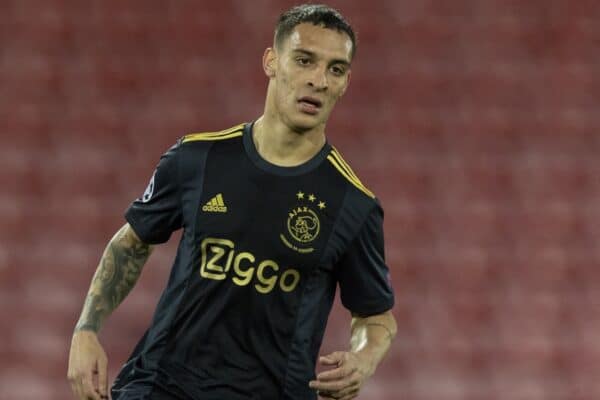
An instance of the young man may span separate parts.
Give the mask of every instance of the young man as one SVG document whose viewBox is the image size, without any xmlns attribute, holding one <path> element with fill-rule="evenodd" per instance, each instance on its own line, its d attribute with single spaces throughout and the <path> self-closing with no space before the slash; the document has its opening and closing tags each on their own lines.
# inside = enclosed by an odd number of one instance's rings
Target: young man
<svg viewBox="0 0 600 400">
<path fill-rule="evenodd" d="M 219 132 L 186 135 L 162 157 L 145 193 L 128 208 L 125 224 L 110 241 L 98 266 L 72 339 L 68 376 L 78 400 L 107 398 L 107 358 L 96 336 L 103 322 L 131 290 L 155 244 L 166 242 L 174 230 L 185 228 L 168 284 L 156 309 L 152 324 L 117 377 L 111 392 L 113 400 L 164 399 L 240 400 L 253 399 L 315 399 L 317 394 L 326 399 L 349 399 L 355 397 L 388 349 L 397 329 L 392 313 L 393 296 L 384 259 L 382 224 L 383 211 L 372 193 L 365 188 L 337 151 L 325 141 L 325 126 L 332 108 L 347 88 L 356 45 L 353 31 L 338 12 L 325 6 L 305 5 L 290 9 L 279 18 L 273 47 L 265 50 L 262 64 L 269 81 L 264 113 L 257 121 Z M 319 357 L 320 364 L 331 367 L 315 377 L 315 364 L 337 285 L 344 305 L 353 313 L 350 349 Z"/>
</svg>

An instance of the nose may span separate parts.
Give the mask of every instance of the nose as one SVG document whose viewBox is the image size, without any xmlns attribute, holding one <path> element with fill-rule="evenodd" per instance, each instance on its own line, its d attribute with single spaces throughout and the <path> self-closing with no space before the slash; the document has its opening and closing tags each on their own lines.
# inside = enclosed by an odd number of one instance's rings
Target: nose
<svg viewBox="0 0 600 400">
<path fill-rule="evenodd" d="M 312 73 L 309 77 L 308 81 L 308 85 L 320 91 L 327 90 L 328 86 L 327 75 L 327 70 L 323 68 L 315 68 Z"/>
</svg>

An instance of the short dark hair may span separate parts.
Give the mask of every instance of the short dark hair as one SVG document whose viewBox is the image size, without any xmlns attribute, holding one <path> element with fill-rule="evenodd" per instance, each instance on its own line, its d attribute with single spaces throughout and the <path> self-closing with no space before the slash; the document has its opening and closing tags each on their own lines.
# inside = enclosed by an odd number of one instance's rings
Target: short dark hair
<svg viewBox="0 0 600 400">
<path fill-rule="evenodd" d="M 296 6 L 281 14 L 278 20 L 275 30 L 274 42 L 276 46 L 280 46 L 283 42 L 291 33 L 296 26 L 302 23 L 311 23 L 315 25 L 345 33 L 350 37 L 352 44 L 351 58 L 353 58 L 357 50 L 356 36 L 351 26 L 338 11 L 326 5 L 318 4 L 304 4 Z"/>
</svg>

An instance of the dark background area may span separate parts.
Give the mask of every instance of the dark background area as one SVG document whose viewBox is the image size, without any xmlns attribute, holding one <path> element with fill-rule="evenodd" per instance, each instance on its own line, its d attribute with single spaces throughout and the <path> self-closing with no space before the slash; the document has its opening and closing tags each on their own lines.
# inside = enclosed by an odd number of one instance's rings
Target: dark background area
<svg viewBox="0 0 600 400">
<path fill-rule="evenodd" d="M 359 34 L 359 47 L 350 88 L 334 112 L 327 137 L 343 153 L 365 185 L 377 194 L 385 208 L 386 250 L 397 297 L 398 336 L 386 359 L 358 398 L 378 400 L 577 400 L 600 398 L 600 249 L 600 178 L 600 113 L 600 5 L 595 1 L 465 1 L 336 1 L 329 2 L 347 16 Z M 72 399 L 66 378 L 70 337 L 91 278 L 105 244 L 124 221 L 122 215 L 129 202 L 142 193 L 160 155 L 185 133 L 220 130 L 261 115 L 267 82 L 260 65 L 278 14 L 295 3 L 288 1 L 149 1 L 1 0 L 0 5 L 0 369 L 0 399 Z M 136 288 L 105 325 L 100 337 L 108 353 L 112 380 L 148 324 L 172 262 L 178 235 L 152 255 Z M 329 322 L 323 352 L 347 348 L 350 315 L 337 303 Z"/>
</svg>

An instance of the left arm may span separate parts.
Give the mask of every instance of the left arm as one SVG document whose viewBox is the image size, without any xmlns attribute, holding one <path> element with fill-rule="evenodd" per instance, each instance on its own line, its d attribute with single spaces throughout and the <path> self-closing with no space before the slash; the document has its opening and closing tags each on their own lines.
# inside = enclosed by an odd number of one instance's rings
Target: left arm
<svg viewBox="0 0 600 400">
<path fill-rule="evenodd" d="M 386 354 L 397 331 L 397 324 L 390 310 L 383 313 L 367 317 L 363 317 L 353 314 L 351 329 L 350 351 L 344 352 L 339 351 L 320 357 L 319 361 L 322 365 L 335 367 L 333 369 L 320 373 L 315 380 L 310 382 L 309 386 L 317 391 L 320 396 L 325 399 L 334 399 L 347 400 L 356 397 L 366 379 L 374 373 L 377 366 Z"/>
</svg>

